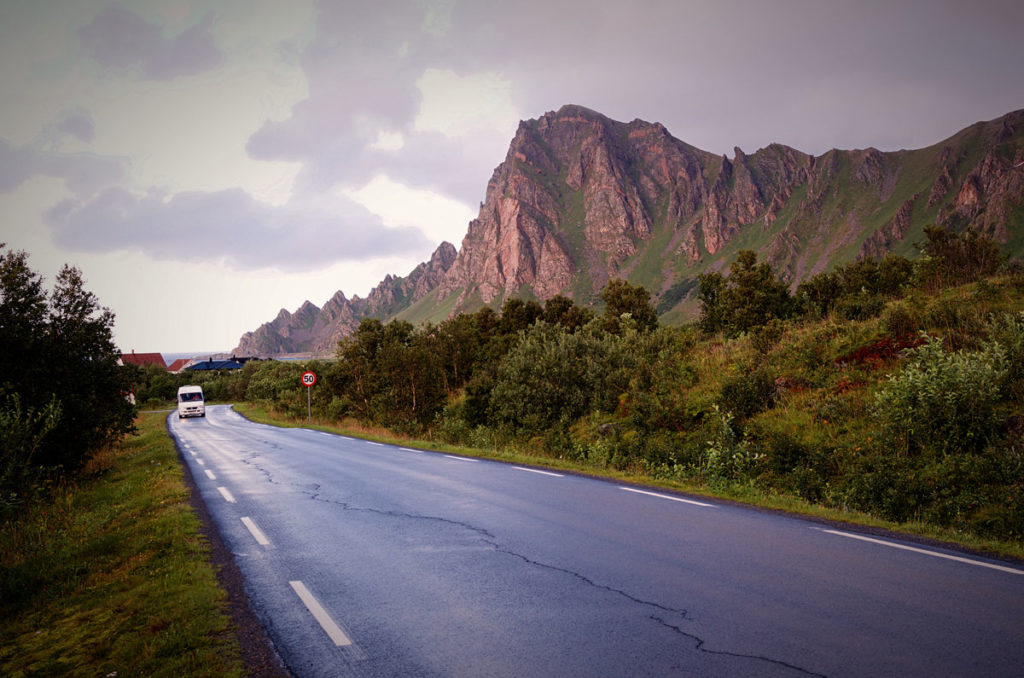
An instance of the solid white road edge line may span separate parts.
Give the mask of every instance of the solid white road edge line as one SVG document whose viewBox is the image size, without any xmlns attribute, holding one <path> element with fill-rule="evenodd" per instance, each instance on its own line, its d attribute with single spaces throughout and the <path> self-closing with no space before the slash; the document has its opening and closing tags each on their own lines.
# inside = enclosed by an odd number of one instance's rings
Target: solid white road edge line
<svg viewBox="0 0 1024 678">
<path fill-rule="evenodd" d="M 513 466 L 514 469 L 548 476 L 557 477 L 564 477 L 564 475 L 562 474 L 544 471 L 536 469 L 527 468 L 525 467 Z"/>
<path fill-rule="evenodd" d="M 290 585 L 336 646 L 349 646 L 353 643 L 349 638 L 335 622 L 301 581 L 289 581 Z"/>
<path fill-rule="evenodd" d="M 205 473 L 209 479 L 213 480 L 217 480 L 215 475 L 211 470 L 207 469 L 205 469 Z"/>
<path fill-rule="evenodd" d="M 941 558 L 1019 575 L 1024 575 L 1024 570 L 993 564 L 971 559 L 913 547 L 897 543 L 872 538 L 856 534 L 820 528 L 813 528 L 825 533 L 873 543 L 889 547 L 913 552 L 934 557 Z"/>
<path fill-rule="evenodd" d="M 270 546 L 270 541 L 263 532 L 250 517 L 242 517 L 241 521 L 249 531 L 259 545 L 264 546 Z"/>
<path fill-rule="evenodd" d="M 714 505 L 693 500 L 685 499 L 678 497 L 662 494 L 621 486 L 619 489 L 635 493 L 673 501 L 704 507 L 714 507 Z"/>
<path fill-rule="evenodd" d="M 235 499 L 229 491 L 224 487 L 217 487 L 218 490 L 225 500 L 231 503 L 236 503 Z"/>
</svg>

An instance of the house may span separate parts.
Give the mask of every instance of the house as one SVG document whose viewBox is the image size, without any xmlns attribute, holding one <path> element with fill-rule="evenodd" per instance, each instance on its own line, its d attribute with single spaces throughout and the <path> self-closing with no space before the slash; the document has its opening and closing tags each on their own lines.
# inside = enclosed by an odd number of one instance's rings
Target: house
<svg viewBox="0 0 1024 678">
<path fill-rule="evenodd" d="M 185 368 L 189 370 L 196 371 L 221 370 L 228 370 L 241 369 L 243 365 L 238 362 L 231 360 L 216 360 L 212 358 L 204 361 L 197 361 Z"/>
<path fill-rule="evenodd" d="M 187 358 L 178 358 L 167 367 L 169 373 L 175 374 L 179 373 L 192 364 L 193 359 Z"/>
<path fill-rule="evenodd" d="M 134 350 L 130 353 L 126 354 L 122 353 L 119 360 L 119 365 L 135 365 L 141 367 L 148 365 L 156 365 L 167 370 L 167 366 L 161 353 L 136 353 Z"/>
</svg>

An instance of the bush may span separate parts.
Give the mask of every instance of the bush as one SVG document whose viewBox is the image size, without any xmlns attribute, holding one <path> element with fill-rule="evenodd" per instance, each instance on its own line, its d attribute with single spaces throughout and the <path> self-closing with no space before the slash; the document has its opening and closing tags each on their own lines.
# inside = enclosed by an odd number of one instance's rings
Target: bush
<svg viewBox="0 0 1024 678">
<path fill-rule="evenodd" d="M 749 371 L 745 370 L 734 376 L 723 381 L 718 400 L 722 409 L 731 413 L 741 421 L 770 408 L 774 402 L 776 393 L 774 376 L 765 369 L 760 367 Z"/>
<path fill-rule="evenodd" d="M 44 409 L 38 411 L 31 407 L 24 409 L 19 394 L 10 394 L 0 408 L 0 516 L 8 516 L 33 498 L 39 488 L 38 481 L 42 470 L 33 465 L 33 458 L 43 439 L 56 428 L 61 417 L 61 406 L 54 396 Z"/>
<path fill-rule="evenodd" d="M 998 434 L 1001 418 L 997 408 L 1008 371 L 1005 349 L 992 341 L 982 351 L 949 353 L 943 350 L 942 340 L 925 335 L 926 343 L 909 351 L 909 361 L 901 372 L 891 376 L 876 395 L 874 412 L 898 448 L 909 453 L 927 449 L 945 453 L 978 452 Z"/>
</svg>

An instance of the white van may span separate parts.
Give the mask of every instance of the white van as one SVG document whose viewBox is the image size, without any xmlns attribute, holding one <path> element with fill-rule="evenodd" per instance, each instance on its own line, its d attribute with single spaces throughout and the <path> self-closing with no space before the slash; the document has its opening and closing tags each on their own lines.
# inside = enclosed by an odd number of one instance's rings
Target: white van
<svg viewBox="0 0 1024 678">
<path fill-rule="evenodd" d="M 205 408 L 203 392 L 201 386 L 191 385 L 186 385 L 179 388 L 177 394 L 177 404 L 179 419 L 187 417 L 198 416 L 205 417 Z"/>
</svg>

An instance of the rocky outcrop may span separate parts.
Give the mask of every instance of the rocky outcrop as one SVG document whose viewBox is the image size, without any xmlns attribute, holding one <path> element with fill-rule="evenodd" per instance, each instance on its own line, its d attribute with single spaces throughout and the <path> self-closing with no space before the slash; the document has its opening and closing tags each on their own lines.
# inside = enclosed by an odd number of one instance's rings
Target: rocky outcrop
<svg viewBox="0 0 1024 678">
<path fill-rule="evenodd" d="M 338 341 L 355 330 L 363 318 L 370 317 L 387 318 L 432 292 L 454 262 L 456 251 L 453 245 L 444 241 L 435 251 L 429 261 L 420 264 L 406 277 L 388 276 L 370 292 L 366 299 L 355 296 L 349 300 L 340 290 L 320 308 L 306 300 L 293 314 L 282 308 L 274 320 L 266 323 L 256 330 L 243 335 L 232 354 L 242 356 L 269 356 L 294 353 L 310 353 L 317 356 L 330 356 L 334 354 Z"/>
<path fill-rule="evenodd" d="M 493 171 L 477 218 L 471 221 L 459 250 L 446 243 L 406 277 L 387 276 L 365 299 L 347 299 L 340 292 L 319 310 L 310 303 L 244 336 L 235 354 L 309 350 L 332 353 L 339 338 L 352 331 L 363 317 L 390 319 L 428 297 L 445 313 L 476 310 L 481 304 L 497 305 L 510 296 L 531 296 L 542 301 L 561 293 L 583 304 L 593 303 L 609 278 L 623 277 L 644 283 L 655 296 L 675 288 L 695 289 L 691 281 L 706 270 L 724 270 L 739 248 L 753 248 L 792 284 L 856 257 L 880 256 L 894 248 L 904 249 L 928 222 L 959 228 L 974 224 L 1003 242 L 1024 225 L 1024 169 L 1012 167 L 1024 159 L 1024 111 L 976 124 L 934 146 L 916 151 L 832 150 L 815 157 L 776 143 L 749 154 L 736 147 L 731 158 L 705 152 L 674 138 L 662 124 L 642 121 L 617 122 L 584 107 L 571 105 L 520 123 L 503 162 Z M 668 294 L 662 311 L 682 302 Z M 421 307 L 421 317 L 437 318 Z"/>
</svg>

